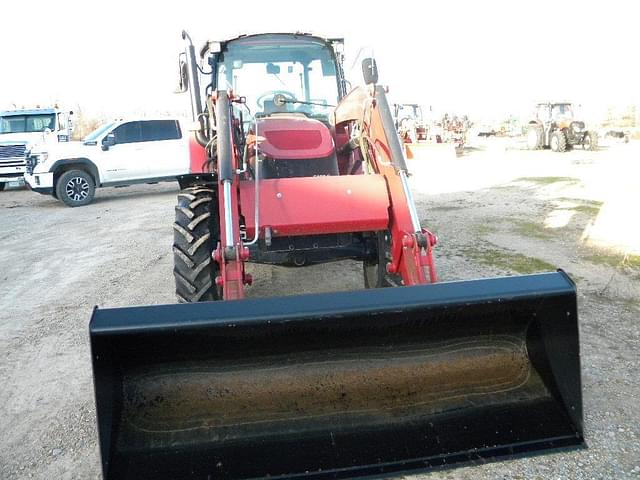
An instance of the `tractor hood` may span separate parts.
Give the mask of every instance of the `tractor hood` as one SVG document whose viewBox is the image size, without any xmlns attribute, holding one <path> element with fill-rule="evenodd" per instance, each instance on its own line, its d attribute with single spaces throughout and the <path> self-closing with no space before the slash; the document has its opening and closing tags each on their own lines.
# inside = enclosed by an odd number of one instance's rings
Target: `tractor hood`
<svg viewBox="0 0 640 480">
<path fill-rule="evenodd" d="M 258 120 L 257 125 L 257 132 L 260 140 L 258 149 L 261 153 L 269 158 L 286 160 L 326 158 L 334 152 L 334 140 L 328 127 L 318 120 L 292 114 L 293 115 L 276 115 Z"/>
</svg>

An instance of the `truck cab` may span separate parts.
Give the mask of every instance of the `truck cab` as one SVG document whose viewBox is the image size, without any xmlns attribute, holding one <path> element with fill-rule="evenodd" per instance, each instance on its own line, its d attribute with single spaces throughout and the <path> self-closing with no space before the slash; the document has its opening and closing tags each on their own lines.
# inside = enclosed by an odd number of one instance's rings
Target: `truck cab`
<svg viewBox="0 0 640 480">
<path fill-rule="evenodd" d="M 54 108 L 38 108 L 34 109 L 27 109 L 0 111 L 0 190 L 4 189 L 7 183 L 14 181 L 22 182 L 26 169 L 25 151 L 29 145 L 40 143 L 49 145 L 69 141 L 73 130 L 72 116 L 73 112 Z"/>
</svg>

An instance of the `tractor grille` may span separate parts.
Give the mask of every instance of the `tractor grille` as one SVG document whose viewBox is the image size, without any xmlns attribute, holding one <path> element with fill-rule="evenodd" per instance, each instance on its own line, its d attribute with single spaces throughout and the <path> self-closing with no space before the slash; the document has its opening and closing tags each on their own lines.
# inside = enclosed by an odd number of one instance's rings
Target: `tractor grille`
<svg viewBox="0 0 640 480">
<path fill-rule="evenodd" d="M 26 164 L 25 155 L 25 144 L 15 144 L 11 145 L 0 145 L 0 167 L 4 167 L 23 166 Z"/>
</svg>

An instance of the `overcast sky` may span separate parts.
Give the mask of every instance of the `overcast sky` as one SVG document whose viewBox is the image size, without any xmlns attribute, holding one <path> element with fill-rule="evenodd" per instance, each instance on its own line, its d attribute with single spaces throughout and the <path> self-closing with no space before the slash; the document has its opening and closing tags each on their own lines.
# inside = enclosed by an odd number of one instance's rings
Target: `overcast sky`
<svg viewBox="0 0 640 480">
<path fill-rule="evenodd" d="M 540 99 L 571 100 L 589 109 L 640 101 L 640 69 L 638 65 L 640 2 L 578 1 L 495 2 L 491 1 L 403 2 L 367 2 L 323 0 L 222 2 L 182 0 L 174 2 L 119 1 L 97 2 L 62 0 L 45 2 L 24 0 L 2 3 L 2 26 L 0 30 L 0 106 L 45 104 L 56 101 L 73 106 L 80 105 L 86 112 L 109 115 L 188 110 L 188 96 L 171 94 L 177 82 L 177 55 L 181 48 L 180 30 L 188 30 L 198 47 L 207 39 L 223 39 L 238 33 L 274 31 L 308 31 L 326 36 L 345 36 L 348 64 L 361 46 L 372 46 L 378 62 L 381 83 L 389 85 L 394 100 L 418 103 L 454 113 L 491 116 L 528 109 L 531 102 Z"/>
</svg>

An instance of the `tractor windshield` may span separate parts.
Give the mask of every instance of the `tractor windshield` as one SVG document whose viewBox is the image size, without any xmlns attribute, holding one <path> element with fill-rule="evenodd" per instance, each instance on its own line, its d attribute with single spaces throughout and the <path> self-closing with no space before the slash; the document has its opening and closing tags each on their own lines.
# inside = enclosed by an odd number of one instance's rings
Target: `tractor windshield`
<svg viewBox="0 0 640 480">
<path fill-rule="evenodd" d="M 552 119 L 573 119 L 573 113 L 571 104 L 554 104 L 552 107 Z"/>
<path fill-rule="evenodd" d="M 420 107 L 416 105 L 408 104 L 404 104 L 399 106 L 398 118 L 401 119 L 407 118 L 414 119 L 418 121 L 422 121 L 422 112 Z"/>
<path fill-rule="evenodd" d="M 218 59 L 217 70 L 217 84 L 219 89 L 232 89 L 237 95 L 245 97 L 252 115 L 266 115 L 277 112 L 300 112 L 310 115 L 327 117 L 331 108 L 338 103 L 338 82 L 335 58 L 330 46 L 320 40 L 301 36 L 283 35 L 262 35 L 238 39 L 229 43 Z"/>
</svg>

